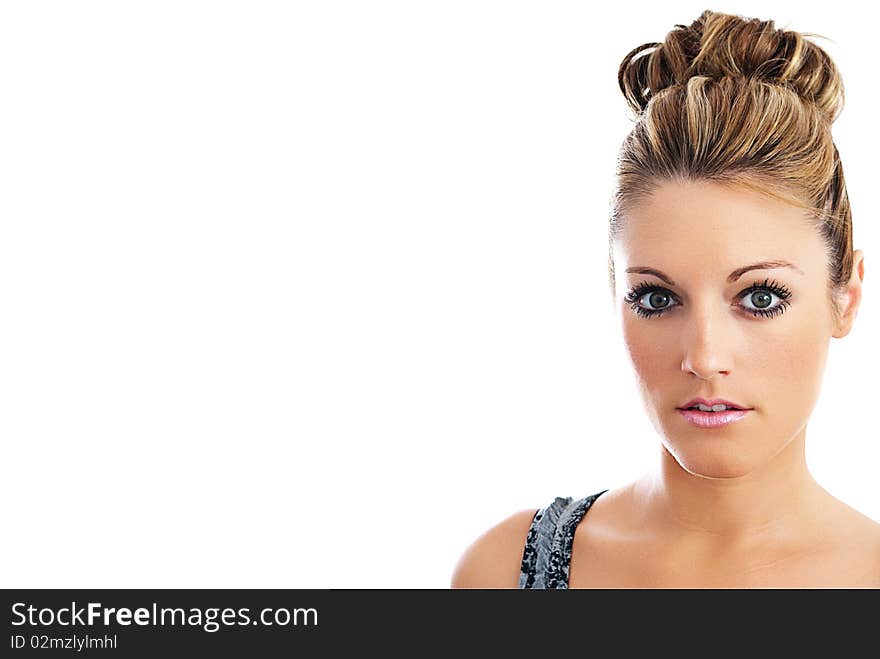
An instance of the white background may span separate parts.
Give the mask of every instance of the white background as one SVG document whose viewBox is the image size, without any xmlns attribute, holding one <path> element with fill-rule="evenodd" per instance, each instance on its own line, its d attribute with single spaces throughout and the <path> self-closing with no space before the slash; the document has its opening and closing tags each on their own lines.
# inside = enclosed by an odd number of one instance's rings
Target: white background
<svg viewBox="0 0 880 659">
<path fill-rule="evenodd" d="M 617 82 L 617 66 L 628 51 L 698 17 L 705 8 L 775 21 L 778 27 L 818 33 L 845 77 L 846 107 L 832 130 L 844 163 L 854 218 L 856 247 L 866 252 L 863 306 L 852 334 L 832 343 L 822 394 L 808 427 L 808 463 L 814 474 L 834 495 L 880 522 L 880 444 L 873 407 L 878 366 L 878 237 L 875 21 L 855 2 L 622 3 L 481 1 L 307 2 L 3 2 L 0 11 L 0 402 L 0 587 L 446 588 L 460 553 L 480 532 L 515 511 L 620 485 L 653 463 L 658 442 L 631 377 L 607 296 L 607 204 L 617 149 L 631 126 Z"/>
</svg>

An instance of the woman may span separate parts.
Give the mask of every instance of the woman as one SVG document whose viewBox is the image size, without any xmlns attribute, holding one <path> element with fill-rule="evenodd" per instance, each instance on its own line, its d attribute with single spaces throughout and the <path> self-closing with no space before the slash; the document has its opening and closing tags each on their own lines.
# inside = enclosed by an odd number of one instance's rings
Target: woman
<svg viewBox="0 0 880 659">
<path fill-rule="evenodd" d="M 796 32 L 774 29 L 772 22 L 706 11 L 691 26 L 677 25 L 662 43 L 643 44 L 623 58 L 618 81 L 637 122 L 620 151 L 609 235 L 609 276 L 625 342 L 651 419 L 660 437 L 658 468 L 625 486 L 580 498 L 558 497 L 544 508 L 518 511 L 484 533 L 465 551 L 453 573 L 452 587 L 576 588 L 584 587 L 674 587 L 695 588 L 880 587 L 880 525 L 826 492 L 809 473 L 805 457 L 806 423 L 819 393 L 830 338 L 846 337 L 856 319 L 864 273 L 863 253 L 852 249 L 851 215 L 841 163 L 829 129 L 843 105 L 843 85 L 836 66 L 823 50 Z"/>
</svg>

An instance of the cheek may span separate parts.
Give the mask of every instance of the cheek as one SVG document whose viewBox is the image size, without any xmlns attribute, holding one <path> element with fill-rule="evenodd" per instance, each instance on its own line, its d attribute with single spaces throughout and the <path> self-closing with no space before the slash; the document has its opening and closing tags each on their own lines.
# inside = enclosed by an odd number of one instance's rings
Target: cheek
<svg viewBox="0 0 880 659">
<path fill-rule="evenodd" d="M 622 335 L 626 350 L 636 370 L 640 372 L 654 370 L 668 371 L 671 365 L 677 364 L 676 360 L 682 357 L 676 353 L 680 350 L 674 330 L 668 322 L 665 326 L 660 322 L 634 317 L 624 319 L 622 326 Z"/>
<path fill-rule="evenodd" d="M 681 348 L 673 332 L 657 323 L 652 324 L 650 319 L 646 321 L 637 318 L 624 320 L 622 335 L 627 354 L 639 386 L 648 398 L 668 396 L 669 391 L 663 392 L 664 387 L 668 387 L 670 379 L 680 374 Z"/>
<path fill-rule="evenodd" d="M 793 411 L 797 410 L 799 415 L 805 409 L 812 409 L 819 395 L 829 344 L 829 337 L 816 332 L 817 327 L 802 326 L 790 328 L 782 335 L 763 341 L 755 353 L 761 357 L 748 369 L 754 379 L 767 383 L 762 389 L 765 398 L 774 400 L 774 408 L 785 404 Z"/>
</svg>

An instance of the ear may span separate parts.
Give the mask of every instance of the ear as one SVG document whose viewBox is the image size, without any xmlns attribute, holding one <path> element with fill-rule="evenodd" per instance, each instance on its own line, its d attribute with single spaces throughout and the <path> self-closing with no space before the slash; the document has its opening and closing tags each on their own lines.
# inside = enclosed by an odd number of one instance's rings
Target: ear
<svg viewBox="0 0 880 659">
<path fill-rule="evenodd" d="M 856 318 L 861 299 L 861 286 L 864 275 L 864 255 L 862 250 L 854 250 L 853 255 L 853 269 L 851 278 L 839 300 L 840 316 L 835 321 L 835 326 L 832 334 L 833 338 L 843 338 L 849 333 Z"/>
</svg>

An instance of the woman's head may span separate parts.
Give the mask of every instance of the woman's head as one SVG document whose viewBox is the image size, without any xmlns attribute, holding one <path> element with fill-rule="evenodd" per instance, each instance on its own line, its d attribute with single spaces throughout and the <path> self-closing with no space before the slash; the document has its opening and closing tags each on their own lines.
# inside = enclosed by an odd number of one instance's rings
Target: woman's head
<svg viewBox="0 0 880 659">
<path fill-rule="evenodd" d="M 853 252 L 851 217 L 841 163 L 829 129 L 844 103 L 842 80 L 828 55 L 798 33 L 773 29 L 773 23 L 706 11 L 690 26 L 679 25 L 663 42 L 642 45 L 625 56 L 619 71 L 620 86 L 638 122 L 621 147 L 609 234 L 609 276 L 616 309 L 620 310 L 625 342 L 653 420 L 669 451 L 686 470 L 706 476 L 732 477 L 749 473 L 801 437 L 819 391 L 829 339 L 847 334 L 857 312 L 863 268 L 861 251 Z M 676 408 L 697 397 L 727 399 L 753 409 L 743 420 L 721 429 L 704 430 L 688 423 Z M 774 267 L 741 272 L 744 267 L 773 261 Z M 653 52 L 637 60 L 634 55 L 649 47 Z"/>
</svg>

